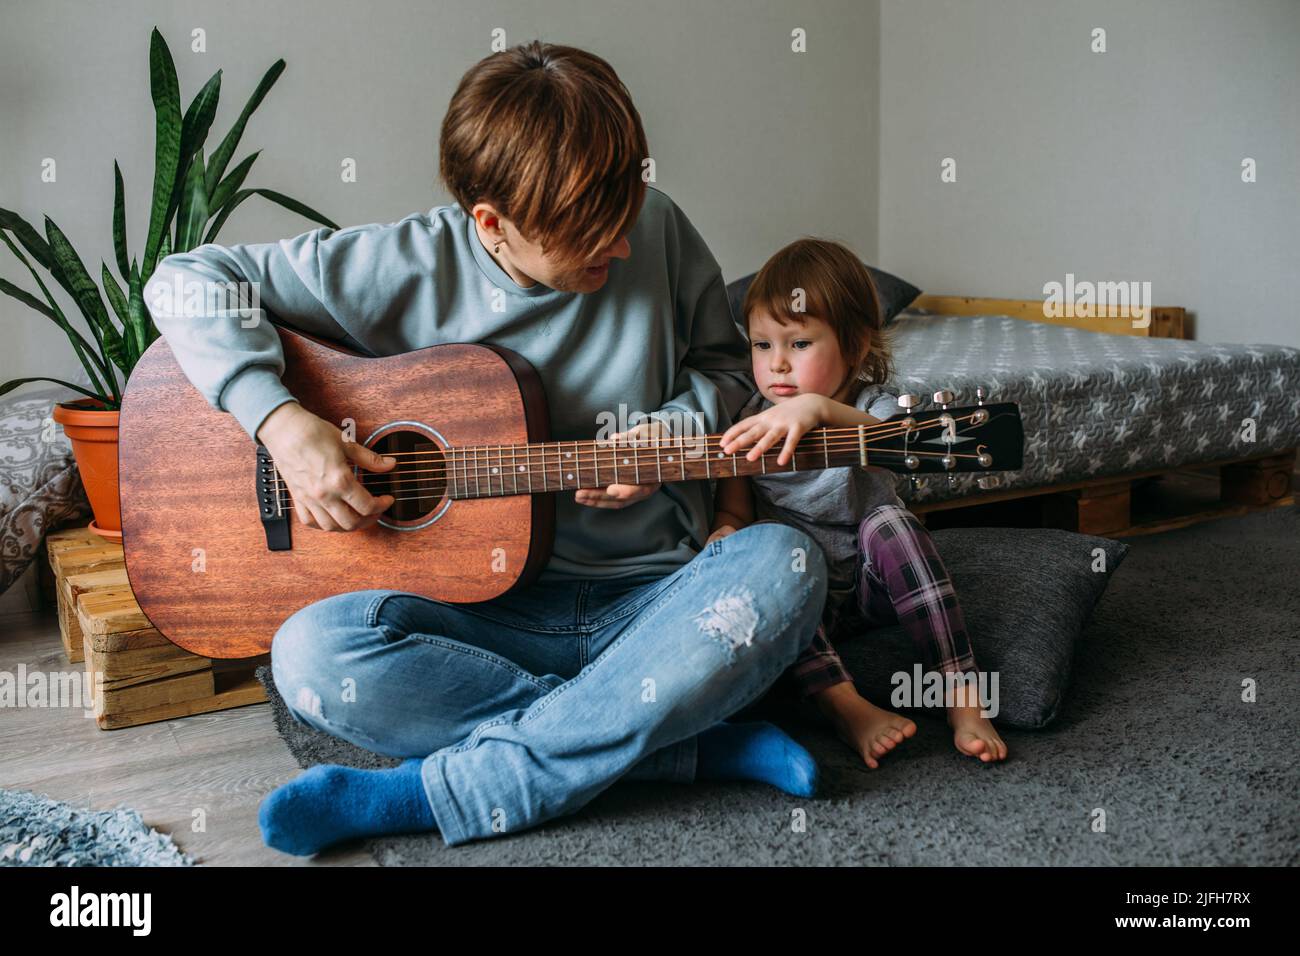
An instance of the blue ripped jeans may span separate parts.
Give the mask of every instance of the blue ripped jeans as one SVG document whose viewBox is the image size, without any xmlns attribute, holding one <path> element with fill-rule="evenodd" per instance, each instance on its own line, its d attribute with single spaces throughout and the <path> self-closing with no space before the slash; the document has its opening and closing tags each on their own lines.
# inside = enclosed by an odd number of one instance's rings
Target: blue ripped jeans
<svg viewBox="0 0 1300 956">
<path fill-rule="evenodd" d="M 305 607 L 286 620 L 274 638 L 271 654 L 274 681 L 295 719 L 373 751 L 397 757 L 424 756 L 422 778 L 439 831 L 448 845 L 525 829 L 580 808 L 619 779 L 695 780 L 697 734 L 758 700 L 814 638 L 827 591 L 824 557 L 816 542 L 795 528 L 760 521 L 705 546 L 688 564 L 665 576 L 538 583 L 488 602 L 452 605 L 389 589 L 340 594 Z"/>
</svg>

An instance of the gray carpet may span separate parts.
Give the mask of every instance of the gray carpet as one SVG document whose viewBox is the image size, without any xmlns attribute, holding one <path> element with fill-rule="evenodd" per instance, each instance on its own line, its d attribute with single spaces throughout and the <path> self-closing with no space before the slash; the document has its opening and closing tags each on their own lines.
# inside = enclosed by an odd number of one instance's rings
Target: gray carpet
<svg viewBox="0 0 1300 956">
<path fill-rule="evenodd" d="M 861 865 L 865 864 L 1296 865 L 1300 860 L 1300 781 L 1296 737 L 1300 724 L 1300 517 L 1291 509 L 1276 510 L 1128 540 L 1133 550 L 1117 571 L 1083 635 L 1072 687 L 1057 721 L 1045 731 L 1001 730 L 1011 757 L 997 766 L 957 755 L 942 716 L 921 716 L 918 734 L 871 771 L 823 727 L 795 720 L 784 726 L 817 757 L 823 769 L 823 794 L 814 800 L 797 800 L 764 785 L 618 783 L 576 815 L 518 834 L 448 849 L 435 834 L 366 841 L 381 865 Z M 277 729 L 302 767 L 325 762 L 380 768 L 397 763 L 300 725 L 288 716 L 265 666 L 257 673 L 270 694 Z M 1242 703 L 1242 681 L 1257 683 L 1257 703 Z M 1105 832 L 1093 831 L 1097 809 L 1105 812 Z"/>
</svg>

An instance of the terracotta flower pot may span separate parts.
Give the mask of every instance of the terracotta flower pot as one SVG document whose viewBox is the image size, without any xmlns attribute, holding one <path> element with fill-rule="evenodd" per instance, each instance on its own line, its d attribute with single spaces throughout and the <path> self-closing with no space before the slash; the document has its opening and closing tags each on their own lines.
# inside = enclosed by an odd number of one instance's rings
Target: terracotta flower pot
<svg viewBox="0 0 1300 956">
<path fill-rule="evenodd" d="M 96 517 L 89 528 L 105 538 L 121 539 L 121 519 L 118 482 L 118 434 L 119 412 L 106 410 L 98 399 L 85 398 L 75 401 L 55 404 L 52 418 L 60 424 L 71 441 L 82 481 Z"/>
</svg>

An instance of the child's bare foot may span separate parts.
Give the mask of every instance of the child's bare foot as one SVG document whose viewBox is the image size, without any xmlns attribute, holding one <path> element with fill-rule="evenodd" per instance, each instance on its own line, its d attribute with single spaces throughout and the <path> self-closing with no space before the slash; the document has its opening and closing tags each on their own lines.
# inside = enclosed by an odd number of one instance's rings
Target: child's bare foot
<svg viewBox="0 0 1300 956">
<path fill-rule="evenodd" d="M 860 755 L 869 768 L 878 769 L 878 760 L 917 731 L 915 723 L 908 718 L 875 706 L 860 696 L 851 682 L 842 682 L 814 696 L 819 709 L 829 719 L 840 738 Z"/>
<path fill-rule="evenodd" d="M 959 752 L 977 757 L 985 763 L 1004 760 L 1008 752 L 1007 747 L 989 719 L 980 714 L 981 706 L 954 706 L 947 708 L 947 719 L 954 732 L 954 743 Z"/>
</svg>

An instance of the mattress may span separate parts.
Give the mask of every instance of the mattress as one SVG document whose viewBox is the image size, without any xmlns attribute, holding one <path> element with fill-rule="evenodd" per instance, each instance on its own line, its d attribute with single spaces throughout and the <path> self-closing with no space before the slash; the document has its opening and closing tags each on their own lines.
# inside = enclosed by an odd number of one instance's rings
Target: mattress
<svg viewBox="0 0 1300 956">
<path fill-rule="evenodd" d="M 998 490 L 1033 487 L 1279 452 L 1300 445 L 1300 349 L 1285 346 L 1224 344 L 1106 334 L 994 315 L 972 317 L 903 313 L 891 327 L 895 366 L 894 389 L 919 395 L 928 402 L 935 391 L 945 387 L 956 393 L 955 405 L 975 405 L 975 387 L 983 386 L 987 402 L 1018 402 L 1025 430 L 1025 465 L 1017 472 L 997 472 Z M 898 492 L 906 502 L 927 503 L 984 493 L 974 473 L 925 476 L 916 490 L 900 475 Z M 1246 419 L 1255 422 L 1252 439 Z"/>
</svg>

